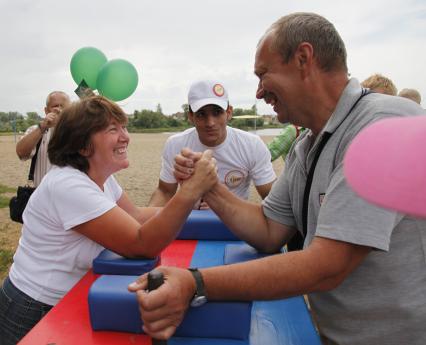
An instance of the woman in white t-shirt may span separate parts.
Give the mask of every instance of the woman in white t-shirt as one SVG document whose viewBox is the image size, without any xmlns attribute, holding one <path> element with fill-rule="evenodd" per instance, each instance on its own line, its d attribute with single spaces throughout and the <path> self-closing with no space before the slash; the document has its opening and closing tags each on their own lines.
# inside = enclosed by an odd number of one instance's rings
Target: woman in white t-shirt
<svg viewBox="0 0 426 345">
<path fill-rule="evenodd" d="M 23 216 L 24 223 L 21 236 L 12 267 L 0 291 L 0 337 L 2 345 L 16 343 L 52 308 L 91 267 L 93 260 L 105 247 L 126 257 L 154 257 L 175 238 L 197 200 L 217 182 L 215 162 L 208 151 L 196 165 L 194 177 L 184 183 L 177 193 L 164 208 L 138 208 L 133 204 L 114 178 L 112 174 L 128 167 L 127 149 L 129 137 L 126 127 L 127 117 L 120 107 L 103 97 L 96 96 L 74 103 L 64 110 L 51 139 L 48 150 L 49 158 L 54 167 L 44 178 L 30 199 Z"/>
</svg>

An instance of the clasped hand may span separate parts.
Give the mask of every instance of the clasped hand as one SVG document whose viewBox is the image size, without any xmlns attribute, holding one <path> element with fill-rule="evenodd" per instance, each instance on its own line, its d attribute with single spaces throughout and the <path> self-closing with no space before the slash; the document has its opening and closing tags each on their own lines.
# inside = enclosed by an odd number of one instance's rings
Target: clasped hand
<svg viewBox="0 0 426 345">
<path fill-rule="evenodd" d="M 218 181 L 216 160 L 212 156 L 212 150 L 207 150 L 202 153 L 200 152 L 194 152 L 189 149 L 185 148 L 175 158 L 175 169 L 174 173 L 177 180 L 180 184 L 182 189 L 187 189 L 191 194 L 199 199 L 213 187 Z"/>
</svg>

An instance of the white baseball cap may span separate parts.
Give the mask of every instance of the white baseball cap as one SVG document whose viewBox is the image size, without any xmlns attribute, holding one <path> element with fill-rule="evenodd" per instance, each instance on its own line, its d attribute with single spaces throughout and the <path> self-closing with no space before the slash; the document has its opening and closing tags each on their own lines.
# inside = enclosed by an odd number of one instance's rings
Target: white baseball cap
<svg viewBox="0 0 426 345">
<path fill-rule="evenodd" d="M 348 183 L 355 192 L 368 201 L 377 205 L 422 218 L 426 218 L 426 160 L 424 155 L 426 144 L 426 116 L 418 116 L 398 117 L 380 120 L 362 130 L 354 139 L 347 150 L 344 160 L 344 172 Z"/>
<path fill-rule="evenodd" d="M 192 84 L 189 90 L 188 97 L 188 102 L 193 112 L 197 111 L 204 106 L 212 104 L 220 106 L 222 109 L 226 110 L 228 107 L 228 94 L 222 83 L 212 80 L 202 80 L 196 82 Z"/>
</svg>

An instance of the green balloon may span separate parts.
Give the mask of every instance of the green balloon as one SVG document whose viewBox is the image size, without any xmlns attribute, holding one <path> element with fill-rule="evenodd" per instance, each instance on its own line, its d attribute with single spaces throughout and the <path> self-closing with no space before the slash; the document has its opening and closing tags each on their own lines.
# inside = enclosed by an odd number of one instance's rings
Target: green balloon
<svg viewBox="0 0 426 345">
<path fill-rule="evenodd" d="M 75 82 L 79 85 L 83 79 L 92 90 L 98 89 L 96 83 L 99 71 L 102 67 L 107 61 L 107 59 L 103 52 L 93 47 L 83 47 L 74 53 L 71 60 L 70 65 L 71 74 Z"/>
<path fill-rule="evenodd" d="M 114 59 L 109 61 L 103 66 L 99 72 L 97 80 L 97 85 L 99 93 L 110 100 L 119 101 L 127 98 L 135 91 L 138 84 L 138 75 L 134 66 L 128 61 L 121 59 Z"/>
</svg>

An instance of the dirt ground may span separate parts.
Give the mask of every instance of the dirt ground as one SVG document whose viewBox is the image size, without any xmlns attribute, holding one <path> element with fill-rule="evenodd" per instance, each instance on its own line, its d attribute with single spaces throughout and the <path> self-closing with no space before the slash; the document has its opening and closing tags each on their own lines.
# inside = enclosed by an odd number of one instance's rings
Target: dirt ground
<svg viewBox="0 0 426 345">
<path fill-rule="evenodd" d="M 131 139 L 129 149 L 130 167 L 116 174 L 115 175 L 120 184 L 134 202 L 140 206 L 146 206 L 152 193 L 158 184 L 158 180 L 161 164 L 161 154 L 163 146 L 170 133 L 159 133 L 155 134 L 130 134 Z M 15 188 L 26 183 L 30 161 L 22 162 L 17 158 L 15 151 L 15 140 L 14 136 L 0 136 L 0 184 Z M 19 238 L 21 229 L 21 225 L 10 220 L 8 208 L 0 208 L 0 250 L 12 253 L 15 251 Z M 273 164 L 277 175 L 283 170 L 283 163 L 282 159 L 277 159 Z M 250 200 L 259 202 L 261 200 L 252 186 Z M 261 137 L 267 144 L 273 137 L 269 136 Z M 0 282 L 7 272 L 0 273 Z M 6 196 L 11 196 L 14 194 L 6 194 Z"/>
</svg>

